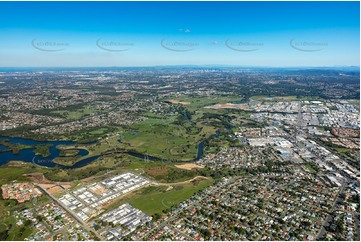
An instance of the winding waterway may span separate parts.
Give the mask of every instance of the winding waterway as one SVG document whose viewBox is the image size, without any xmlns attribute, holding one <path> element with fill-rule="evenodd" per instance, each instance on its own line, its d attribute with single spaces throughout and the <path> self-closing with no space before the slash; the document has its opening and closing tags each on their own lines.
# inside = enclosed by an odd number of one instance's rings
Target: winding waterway
<svg viewBox="0 0 361 242">
<path fill-rule="evenodd" d="M 0 154 L 0 165 L 3 165 L 15 160 L 18 161 L 30 162 L 38 165 L 52 168 L 57 167 L 64 169 L 70 169 L 83 167 L 100 156 L 93 156 L 82 160 L 78 162 L 72 166 L 66 166 L 57 164 L 53 162 L 53 159 L 60 156 L 60 150 L 55 147 L 61 145 L 75 145 L 77 142 L 67 141 L 37 141 L 29 139 L 8 137 L 0 136 L 0 140 L 5 139 L 11 143 L 15 144 L 16 143 L 30 146 L 34 146 L 42 144 L 48 145 L 50 144 L 52 145 L 49 150 L 50 152 L 50 156 L 46 157 L 39 156 L 34 153 L 35 148 L 24 149 L 20 150 L 18 154 L 14 154 L 11 150 L 3 152 L 4 150 L 9 150 L 9 148 L 3 145 L 0 145 L 0 151 L 3 150 Z M 80 152 L 77 154 L 81 157 L 88 155 L 88 151 L 84 149 L 76 149 Z"/>
<path fill-rule="evenodd" d="M 46 157 L 39 156 L 34 153 L 35 148 L 24 149 L 20 150 L 18 154 L 14 154 L 9 148 L 3 145 L 0 145 L 0 166 L 6 164 L 11 161 L 18 161 L 29 162 L 34 164 L 51 168 L 71 169 L 84 167 L 101 156 L 99 155 L 89 157 L 81 160 L 71 166 L 67 166 L 58 164 L 52 161 L 56 158 L 60 156 L 60 150 L 56 148 L 58 145 L 73 146 L 78 143 L 71 141 L 38 141 L 30 139 L 8 137 L 4 136 L 0 136 L 0 140 L 6 140 L 11 143 L 16 144 L 16 143 L 30 146 L 42 145 L 41 144 L 47 145 L 51 144 L 52 145 L 49 150 L 50 152 L 50 156 Z M 123 152 L 129 155 L 135 157 L 146 160 L 159 161 L 163 159 L 156 157 L 134 152 Z M 204 146 L 207 140 L 204 140 L 199 143 L 198 147 L 197 156 L 193 161 L 199 160 L 203 156 Z M 87 150 L 79 148 L 79 153 L 77 154 L 81 157 L 87 156 L 89 153 Z M 214 135 L 209 138 L 210 139 L 216 138 L 221 134 L 218 130 Z"/>
</svg>

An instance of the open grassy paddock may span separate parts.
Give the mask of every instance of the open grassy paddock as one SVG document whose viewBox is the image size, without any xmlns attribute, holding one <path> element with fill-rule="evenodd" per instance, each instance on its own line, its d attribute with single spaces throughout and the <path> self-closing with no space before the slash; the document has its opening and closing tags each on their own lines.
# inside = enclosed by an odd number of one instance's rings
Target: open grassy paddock
<svg viewBox="0 0 361 242">
<path fill-rule="evenodd" d="M 78 109 L 70 110 L 66 109 L 62 110 L 56 110 L 51 112 L 51 113 L 59 115 L 67 119 L 71 119 L 74 120 L 82 118 L 93 113 L 100 112 L 102 111 L 86 106 L 84 107 L 79 107 Z"/>
<path fill-rule="evenodd" d="M 197 155 L 198 145 L 201 141 L 208 138 L 215 133 L 216 128 L 203 126 L 197 123 L 193 124 L 185 123 L 181 125 L 174 123 L 174 116 L 166 119 L 153 118 L 149 118 L 146 120 L 138 123 L 131 126 L 130 129 L 124 132 L 124 137 L 122 141 L 125 145 L 124 148 L 133 149 L 138 152 L 161 158 L 167 160 L 183 160 L 185 161 L 194 159 Z"/>
<path fill-rule="evenodd" d="M 161 215 L 163 210 L 169 209 L 173 206 L 177 206 L 181 202 L 191 197 L 195 193 L 214 183 L 214 181 L 210 179 L 205 180 L 196 180 L 193 184 L 192 182 L 185 184 L 179 185 L 175 185 L 171 188 L 168 186 L 152 186 L 146 187 L 130 195 L 119 201 L 120 204 L 127 203 L 129 203 L 133 206 L 141 210 L 149 215 L 153 215 L 157 213 Z M 117 207 L 119 204 L 115 204 Z"/>
</svg>

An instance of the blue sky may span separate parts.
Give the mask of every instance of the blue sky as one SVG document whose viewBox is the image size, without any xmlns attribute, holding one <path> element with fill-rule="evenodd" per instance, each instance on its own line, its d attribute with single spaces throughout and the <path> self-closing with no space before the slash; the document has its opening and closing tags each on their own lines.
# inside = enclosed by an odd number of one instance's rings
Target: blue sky
<svg viewBox="0 0 361 242">
<path fill-rule="evenodd" d="M 76 66 L 141 66 L 164 65 L 207 65 L 211 64 L 253 66 L 315 66 L 360 65 L 359 2 L 20 2 L 0 2 L 0 66 Z"/>
</svg>

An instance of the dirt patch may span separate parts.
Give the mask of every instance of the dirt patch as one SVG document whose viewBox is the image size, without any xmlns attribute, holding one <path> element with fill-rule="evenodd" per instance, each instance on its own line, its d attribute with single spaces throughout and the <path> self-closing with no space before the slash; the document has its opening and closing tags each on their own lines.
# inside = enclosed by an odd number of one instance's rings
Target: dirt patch
<svg viewBox="0 0 361 242">
<path fill-rule="evenodd" d="M 47 190 L 58 185 L 53 184 L 39 184 L 43 189 Z"/>
<path fill-rule="evenodd" d="M 199 168 L 203 168 L 203 167 L 193 163 L 188 163 L 180 165 L 175 165 L 175 167 L 182 169 L 190 170 L 195 168 L 195 169 Z"/>
<path fill-rule="evenodd" d="M 90 191 L 98 195 L 101 195 L 107 191 L 107 189 L 105 187 L 98 185 L 95 187 L 89 188 Z"/>
<path fill-rule="evenodd" d="M 54 186 L 52 187 L 48 189 L 47 188 L 47 192 L 48 192 L 53 195 L 62 191 L 64 191 L 62 190 L 64 189 L 59 186 Z"/>
<path fill-rule="evenodd" d="M 30 179 L 35 183 L 37 183 L 43 187 L 45 189 L 51 188 L 52 187 L 56 185 L 61 186 L 67 189 L 68 187 L 69 189 L 72 185 L 72 182 L 56 182 L 49 180 L 41 173 L 31 173 L 23 175 Z"/>
<path fill-rule="evenodd" d="M 189 102 L 184 102 L 173 99 L 169 100 L 168 101 L 174 104 L 188 105 L 191 103 Z"/>
<path fill-rule="evenodd" d="M 159 166 L 155 166 L 157 167 L 152 167 L 145 170 L 145 173 L 150 176 L 152 177 L 163 176 L 167 176 L 169 171 L 167 167 Z"/>
<path fill-rule="evenodd" d="M 54 184 L 56 183 L 45 178 L 43 174 L 41 173 L 28 173 L 30 174 L 25 174 L 25 176 L 33 181 L 33 182 L 41 184 Z"/>
<path fill-rule="evenodd" d="M 49 193 L 53 195 L 58 193 L 64 190 L 65 189 L 67 189 L 71 187 L 71 185 L 66 185 L 64 184 L 60 185 L 56 184 L 49 184 L 43 183 L 45 184 L 39 184 L 40 188 L 41 187 Z"/>
</svg>

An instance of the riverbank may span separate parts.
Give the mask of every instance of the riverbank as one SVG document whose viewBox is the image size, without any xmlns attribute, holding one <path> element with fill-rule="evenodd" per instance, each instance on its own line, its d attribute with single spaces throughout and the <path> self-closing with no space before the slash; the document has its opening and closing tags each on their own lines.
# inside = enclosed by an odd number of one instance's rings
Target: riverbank
<svg viewBox="0 0 361 242">
<path fill-rule="evenodd" d="M 219 132 L 213 127 L 205 126 L 200 123 L 197 124 L 186 121 L 188 125 L 184 131 L 176 131 L 178 136 L 175 140 L 171 142 L 164 137 L 162 142 L 164 146 L 159 143 L 162 138 L 157 135 L 152 133 L 151 129 L 158 126 L 160 121 L 156 119 L 148 120 L 138 128 L 142 127 L 142 131 L 138 130 L 135 135 L 132 131 L 128 132 L 120 140 L 119 133 L 104 138 L 95 143 L 87 144 L 79 144 L 72 141 L 40 141 L 28 139 L 8 137 L 0 136 L 3 144 L 20 148 L 17 153 L 6 151 L 0 152 L 0 166 L 12 160 L 20 160 L 42 166 L 51 168 L 70 169 L 79 168 L 87 165 L 100 157 L 126 155 L 141 159 L 147 161 L 195 162 L 202 157 L 205 144 L 209 140 L 219 136 Z M 150 137 L 157 138 L 157 142 L 151 141 Z M 158 131 L 161 134 L 167 133 L 167 130 Z M 165 148 L 168 152 L 160 151 Z M 172 134 L 175 131 L 169 129 Z M 190 143 L 186 140 L 194 140 Z M 145 147 L 151 147 L 151 149 L 145 149 Z M 185 139 L 180 139 L 183 135 Z M 193 135 L 192 132 L 198 133 Z M 170 124 L 170 128 L 174 124 Z"/>
<path fill-rule="evenodd" d="M 7 139 L 0 139 L 0 145 L 1 145 L 8 148 L 10 150 L 15 154 L 19 154 L 20 151 L 24 149 L 30 149 L 34 148 L 34 146 L 21 144 L 22 143 L 13 143 L 11 142 Z"/>
<path fill-rule="evenodd" d="M 0 141 L 2 146 L 8 148 L 5 150 L 1 148 L 0 157 L 0 165 L 4 165 L 11 161 L 18 160 L 35 164 L 41 166 L 52 168 L 56 167 L 59 165 L 51 161 L 55 158 L 60 156 L 60 151 L 56 146 L 63 145 L 73 145 L 75 142 L 67 141 L 39 141 L 28 139 L 9 137 L 0 136 Z M 85 151 L 80 155 L 85 156 L 89 152 Z"/>
</svg>

